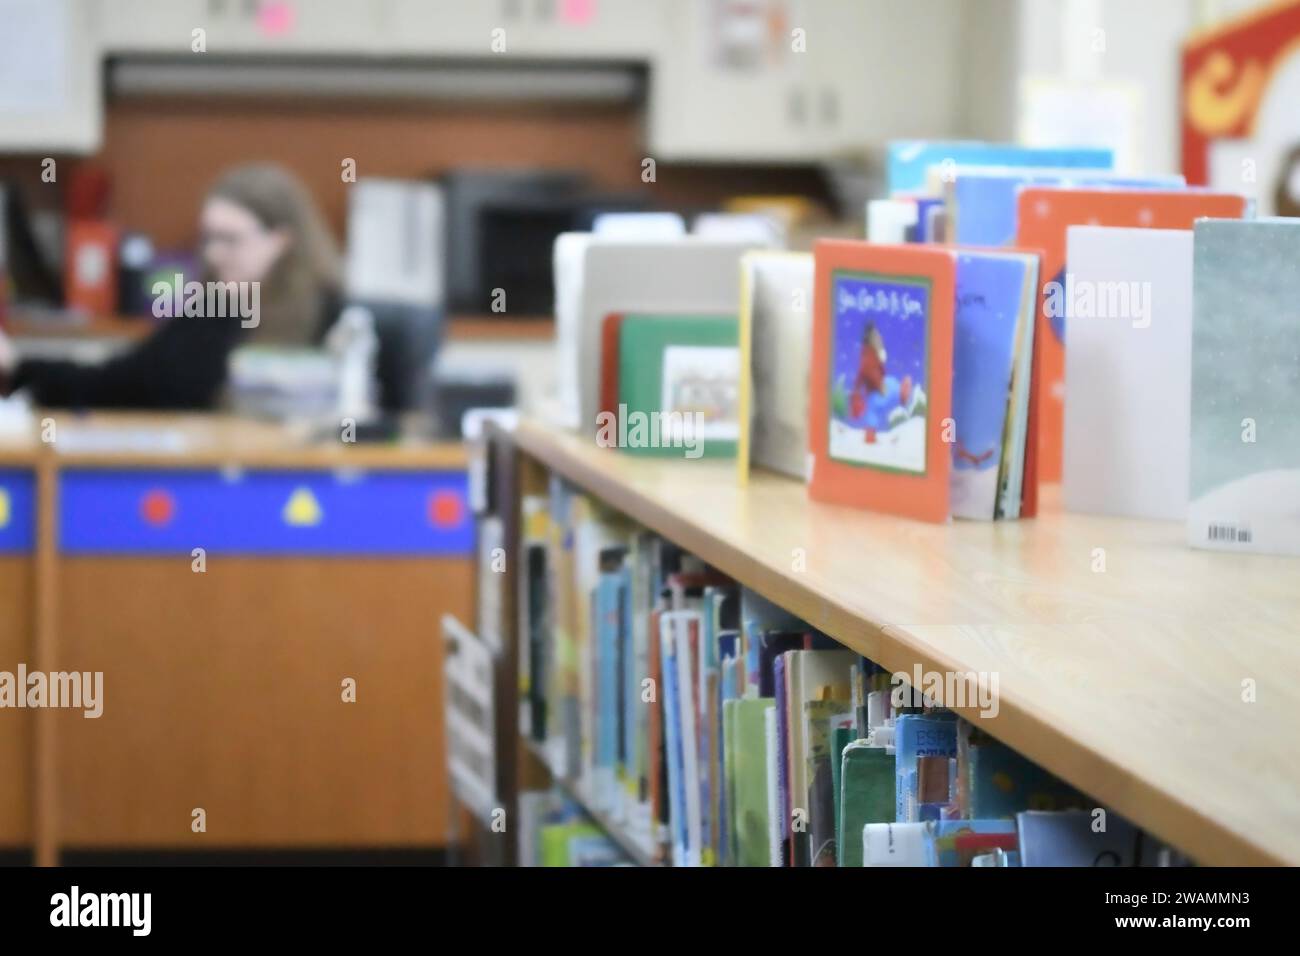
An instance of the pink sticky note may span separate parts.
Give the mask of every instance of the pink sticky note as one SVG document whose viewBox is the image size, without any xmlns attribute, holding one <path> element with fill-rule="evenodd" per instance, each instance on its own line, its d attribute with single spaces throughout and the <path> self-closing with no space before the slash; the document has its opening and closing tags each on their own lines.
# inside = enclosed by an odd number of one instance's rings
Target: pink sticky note
<svg viewBox="0 0 1300 956">
<path fill-rule="evenodd" d="M 596 10 L 596 0 L 561 0 L 559 12 L 559 17 L 562 22 L 571 25 L 586 25 L 594 18 Z"/>
<path fill-rule="evenodd" d="M 296 6 L 287 0 L 264 0 L 259 7 L 256 20 L 259 31 L 266 36 L 283 36 L 292 32 L 296 22 Z"/>
</svg>

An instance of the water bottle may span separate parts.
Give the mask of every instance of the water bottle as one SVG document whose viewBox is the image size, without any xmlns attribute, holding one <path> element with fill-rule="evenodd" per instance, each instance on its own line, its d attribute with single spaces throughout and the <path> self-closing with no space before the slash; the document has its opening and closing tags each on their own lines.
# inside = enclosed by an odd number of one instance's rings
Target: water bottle
<svg viewBox="0 0 1300 956">
<path fill-rule="evenodd" d="M 339 371 L 338 414 L 341 419 L 352 419 L 357 422 L 367 421 L 374 416 L 373 390 L 374 369 L 378 346 L 378 338 L 375 331 L 373 314 L 366 307 L 353 305 L 345 308 L 328 337 L 329 345 L 338 357 Z"/>
</svg>

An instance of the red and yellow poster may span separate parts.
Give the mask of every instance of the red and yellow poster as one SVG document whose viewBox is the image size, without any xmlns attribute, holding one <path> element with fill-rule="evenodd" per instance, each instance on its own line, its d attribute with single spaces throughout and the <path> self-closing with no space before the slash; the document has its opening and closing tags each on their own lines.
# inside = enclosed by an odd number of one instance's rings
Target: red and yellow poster
<svg viewBox="0 0 1300 956">
<path fill-rule="evenodd" d="M 1286 175 L 1292 162 L 1285 157 L 1300 145 L 1300 118 L 1294 94 L 1300 87 L 1300 0 L 1287 0 L 1193 37 L 1185 44 L 1182 59 L 1182 165 L 1188 184 L 1230 189 L 1255 184 L 1264 211 L 1287 212 L 1286 205 L 1278 200 L 1286 190 L 1277 177 Z M 1215 151 L 1228 144 L 1216 162 Z"/>
</svg>

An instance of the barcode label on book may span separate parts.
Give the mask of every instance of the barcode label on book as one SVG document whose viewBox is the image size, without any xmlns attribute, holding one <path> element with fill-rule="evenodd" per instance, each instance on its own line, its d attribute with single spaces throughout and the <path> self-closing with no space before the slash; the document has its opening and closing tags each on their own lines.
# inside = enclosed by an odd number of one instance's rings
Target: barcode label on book
<svg viewBox="0 0 1300 956">
<path fill-rule="evenodd" d="M 1232 525 L 1210 523 L 1207 529 L 1208 540 L 1215 542 L 1226 542 L 1247 544 L 1251 542 L 1251 532 L 1249 528 Z"/>
</svg>

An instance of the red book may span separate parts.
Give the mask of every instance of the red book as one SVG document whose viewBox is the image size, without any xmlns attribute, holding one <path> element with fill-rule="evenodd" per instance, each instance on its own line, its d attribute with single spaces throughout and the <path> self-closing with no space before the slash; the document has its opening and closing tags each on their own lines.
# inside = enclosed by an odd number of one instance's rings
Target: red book
<svg viewBox="0 0 1300 956">
<path fill-rule="evenodd" d="M 624 316 L 620 312 L 606 315 L 602 323 L 601 338 L 599 393 L 600 397 L 599 412 L 608 412 L 617 418 L 619 401 L 620 336 Z"/>
</svg>

